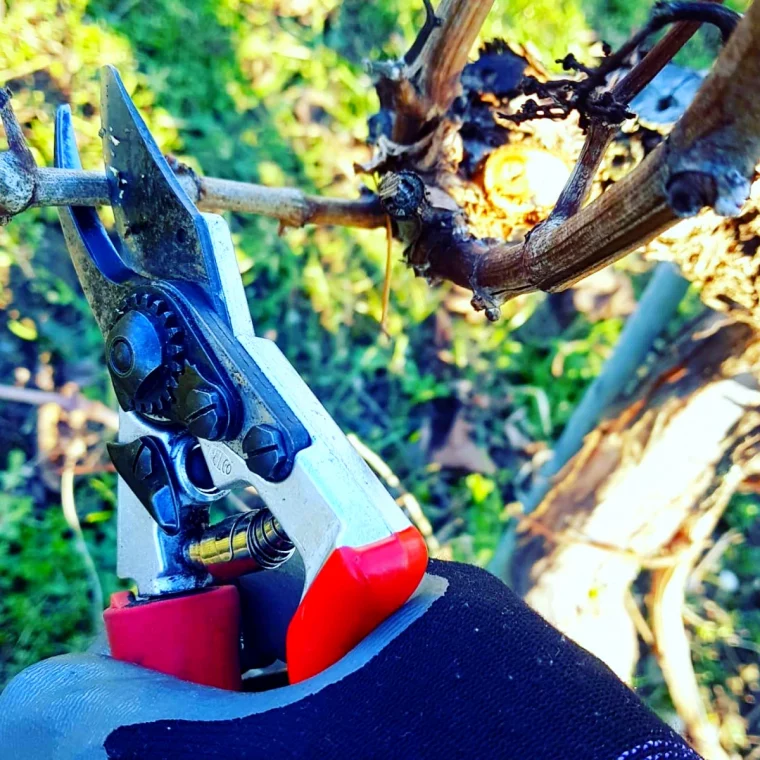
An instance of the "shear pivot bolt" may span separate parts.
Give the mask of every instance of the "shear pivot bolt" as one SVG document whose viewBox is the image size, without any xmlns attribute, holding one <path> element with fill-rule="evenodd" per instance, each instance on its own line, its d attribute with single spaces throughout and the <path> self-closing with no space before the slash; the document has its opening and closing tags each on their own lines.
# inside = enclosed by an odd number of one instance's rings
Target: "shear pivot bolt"
<svg viewBox="0 0 760 760">
<path fill-rule="evenodd" d="M 110 353 L 110 366 L 115 373 L 121 376 L 125 376 L 129 374 L 134 366 L 135 356 L 132 347 L 126 339 L 122 338 L 117 338 L 111 346 Z"/>
<path fill-rule="evenodd" d="M 186 422 L 188 429 L 195 437 L 210 440 L 218 440 L 222 438 L 227 429 L 229 416 L 226 403 L 221 394 L 215 389 L 209 387 L 192 389 L 188 394 L 185 401 L 186 417 Z"/>
<path fill-rule="evenodd" d="M 283 471 L 287 463 L 287 454 L 284 441 L 281 432 L 271 425 L 264 424 L 253 427 L 247 434 L 243 442 L 243 449 L 248 468 L 254 473 L 268 480 L 273 481 L 281 480 L 287 473 Z"/>
<path fill-rule="evenodd" d="M 121 391 L 124 399 L 132 409 L 140 402 L 160 391 L 164 379 L 161 369 L 163 365 L 164 354 L 160 332 L 153 316 L 133 310 L 123 315 L 112 329 L 107 342 L 107 350 L 108 366 L 112 374 L 117 394 Z"/>
</svg>

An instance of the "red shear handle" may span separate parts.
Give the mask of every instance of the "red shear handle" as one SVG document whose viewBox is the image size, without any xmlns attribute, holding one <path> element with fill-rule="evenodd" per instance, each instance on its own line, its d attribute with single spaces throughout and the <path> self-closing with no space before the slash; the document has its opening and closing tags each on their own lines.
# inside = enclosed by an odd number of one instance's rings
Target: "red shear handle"
<svg viewBox="0 0 760 760">
<path fill-rule="evenodd" d="M 415 528 L 411 527 L 373 544 L 357 548 L 340 548 L 333 552 L 311 585 L 289 625 L 286 644 L 289 677 L 291 683 L 302 681 L 320 672 L 340 659 L 383 621 L 404 604 L 419 585 L 427 566 L 427 549 L 421 536 Z"/>
<path fill-rule="evenodd" d="M 223 586 L 215 588 L 160 600 L 136 602 L 130 592 L 121 592 L 111 596 L 111 606 L 103 614 L 112 657 L 138 665 L 194 683 L 230 690 L 239 690 L 241 683 L 239 658 L 240 624 L 240 609 L 238 591 L 234 586 Z"/>
</svg>

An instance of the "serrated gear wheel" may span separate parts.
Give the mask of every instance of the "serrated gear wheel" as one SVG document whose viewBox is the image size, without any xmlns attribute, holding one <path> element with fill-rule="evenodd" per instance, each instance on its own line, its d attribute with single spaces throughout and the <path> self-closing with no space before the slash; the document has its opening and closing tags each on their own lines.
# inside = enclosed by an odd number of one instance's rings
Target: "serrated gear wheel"
<svg viewBox="0 0 760 760">
<path fill-rule="evenodd" d="M 155 333 L 156 343 L 160 348 L 160 356 L 153 356 L 151 366 L 141 367 L 139 362 L 147 359 L 136 355 L 143 346 L 135 346 L 139 351 L 132 350 L 134 357 L 129 371 L 122 374 L 114 371 L 113 361 L 108 361 L 115 383 L 121 383 L 123 392 L 128 398 L 128 407 L 137 412 L 162 416 L 176 400 L 174 392 L 178 384 L 178 378 L 183 369 L 185 352 L 184 334 L 177 316 L 166 299 L 156 294 L 137 291 L 129 296 L 116 314 L 108 343 L 110 352 L 120 339 L 128 342 L 129 336 L 120 336 L 120 328 L 127 327 L 135 320 L 128 315 L 137 313 L 146 317 Z M 137 372 L 138 378 L 130 377 Z M 146 328 L 143 320 L 142 329 Z"/>
</svg>

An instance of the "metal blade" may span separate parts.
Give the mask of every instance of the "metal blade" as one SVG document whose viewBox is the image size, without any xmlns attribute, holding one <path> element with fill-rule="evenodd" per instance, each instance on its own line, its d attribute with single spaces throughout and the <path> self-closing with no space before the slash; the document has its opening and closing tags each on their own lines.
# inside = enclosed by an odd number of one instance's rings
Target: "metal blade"
<svg viewBox="0 0 760 760">
<path fill-rule="evenodd" d="M 123 299 L 126 289 L 124 284 L 133 279 L 136 275 L 126 264 L 111 241 L 94 208 L 82 207 L 61 207 L 58 212 L 67 246 L 83 289 L 102 333 L 106 335 L 113 319 L 113 314 Z M 58 108 L 56 115 L 54 159 L 56 167 L 76 169 L 81 168 L 69 107 L 65 105 Z"/>
<path fill-rule="evenodd" d="M 222 285 L 209 232 L 202 216 L 180 185 L 126 91 L 117 70 L 110 65 L 101 69 L 102 142 L 112 204 L 118 232 L 125 245 L 124 255 L 131 268 L 148 279 L 189 282 L 200 287 L 220 316 L 229 324 L 229 316 L 225 306 Z"/>
</svg>

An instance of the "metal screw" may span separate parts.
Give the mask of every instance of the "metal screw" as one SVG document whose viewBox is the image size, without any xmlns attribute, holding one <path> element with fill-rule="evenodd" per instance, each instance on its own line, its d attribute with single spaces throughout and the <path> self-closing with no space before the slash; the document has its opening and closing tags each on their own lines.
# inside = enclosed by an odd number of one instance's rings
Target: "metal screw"
<svg viewBox="0 0 760 760">
<path fill-rule="evenodd" d="M 266 479 L 275 481 L 283 478 L 287 473 L 283 471 L 288 459 L 283 437 L 280 431 L 272 425 L 263 424 L 255 426 L 248 432 L 243 441 L 244 454 L 248 468 L 254 473 Z"/>
<path fill-rule="evenodd" d="M 163 364 L 164 354 L 161 340 L 156 325 L 151 317 L 137 311 L 129 311 L 119 319 L 110 332 L 107 344 L 108 365 L 114 376 L 114 385 L 118 393 L 121 389 L 125 398 L 138 400 L 155 390 L 156 374 Z"/>
<path fill-rule="evenodd" d="M 209 387 L 200 389 L 193 389 L 187 395 L 185 402 L 187 413 L 185 420 L 189 431 L 196 437 L 211 440 L 219 440 L 225 433 L 228 423 L 228 415 L 227 406 L 221 394 L 215 389 Z"/>
<path fill-rule="evenodd" d="M 111 346 L 109 359 L 111 369 L 117 374 L 121 376 L 127 375 L 134 367 L 135 356 L 132 347 L 126 339 L 120 337 L 115 340 Z"/>
</svg>

